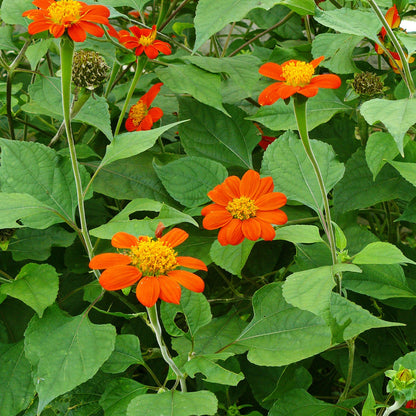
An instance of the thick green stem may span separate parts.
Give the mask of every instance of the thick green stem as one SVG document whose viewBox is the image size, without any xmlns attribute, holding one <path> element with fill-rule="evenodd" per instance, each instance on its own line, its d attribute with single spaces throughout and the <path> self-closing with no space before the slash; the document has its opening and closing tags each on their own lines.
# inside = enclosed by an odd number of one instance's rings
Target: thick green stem
<svg viewBox="0 0 416 416">
<path fill-rule="evenodd" d="M 118 121 L 114 134 L 114 136 L 117 136 L 119 132 L 126 112 L 132 96 L 145 66 L 147 62 L 147 57 L 142 57 L 137 61 L 136 71 L 131 84 L 128 92 L 120 115 Z"/>
<path fill-rule="evenodd" d="M 351 339 L 346 341 L 346 343 L 348 347 L 349 354 L 348 363 L 348 370 L 345 385 L 342 393 L 339 398 L 338 403 L 339 403 L 347 399 L 352 380 L 354 362 L 355 348 L 355 339 Z"/>
<path fill-rule="evenodd" d="M 185 379 L 185 375 L 181 372 L 172 359 L 162 337 L 162 331 L 160 323 L 158 317 L 157 309 L 156 305 L 146 309 L 147 310 L 150 322 L 150 325 L 154 332 L 159 346 L 161 351 L 162 356 L 165 361 L 176 375 L 180 383 L 182 392 L 186 392 L 187 391 Z"/>
<path fill-rule="evenodd" d="M 383 416 L 387 416 L 399 409 L 405 404 L 406 400 L 405 398 L 401 398 L 401 399 L 395 401 L 394 404 L 387 408 L 386 407 L 384 414 L 383 412 Z"/>
<path fill-rule="evenodd" d="M 82 183 L 78 165 L 74 141 L 73 138 L 71 124 L 71 89 L 72 67 L 73 54 L 74 50 L 74 45 L 72 40 L 66 37 L 62 37 L 60 42 L 61 62 L 61 78 L 62 94 L 63 112 L 66 131 L 71 163 L 74 176 L 77 196 L 78 207 L 81 225 L 80 230 L 89 258 L 91 259 L 93 255 L 93 247 L 89 235 L 87 225 L 82 188 Z"/>
</svg>

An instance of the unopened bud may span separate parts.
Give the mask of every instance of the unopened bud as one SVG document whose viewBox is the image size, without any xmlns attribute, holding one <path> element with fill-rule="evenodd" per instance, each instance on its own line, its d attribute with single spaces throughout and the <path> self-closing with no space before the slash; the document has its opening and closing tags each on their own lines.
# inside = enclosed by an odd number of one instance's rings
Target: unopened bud
<svg viewBox="0 0 416 416">
<path fill-rule="evenodd" d="M 101 56 L 97 52 L 85 50 L 75 52 L 73 59 L 72 74 L 73 83 L 78 87 L 85 88 L 93 90 L 103 83 L 106 79 L 108 75 L 109 67 Z"/>
</svg>

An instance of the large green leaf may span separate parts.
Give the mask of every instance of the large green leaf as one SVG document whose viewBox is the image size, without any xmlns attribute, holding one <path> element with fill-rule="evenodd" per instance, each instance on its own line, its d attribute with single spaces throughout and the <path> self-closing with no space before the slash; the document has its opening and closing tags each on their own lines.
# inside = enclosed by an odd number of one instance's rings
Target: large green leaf
<svg viewBox="0 0 416 416">
<path fill-rule="evenodd" d="M 27 408 L 33 398 L 35 391 L 35 387 L 31 375 L 31 367 L 29 361 L 25 358 L 23 341 L 15 344 L 0 344 L 0 377 L 2 381 L 0 384 L 0 407 L 2 414 L 9 416 L 13 416 L 17 414 L 21 411 Z"/>
<path fill-rule="evenodd" d="M 191 416 L 214 415 L 217 410 L 217 400 L 215 396 L 212 392 L 200 390 L 202 391 L 185 393 L 177 391 L 170 391 L 158 394 L 149 395 L 151 394 L 142 395 L 132 400 L 128 407 L 127 416 Z"/>
<path fill-rule="evenodd" d="M 70 160 L 60 156 L 52 149 L 38 143 L 32 142 L 15 141 L 0 139 L 0 143 L 2 151 L 2 164 L 0 170 L 0 179 L 2 192 L 8 192 L 25 193 L 29 194 L 58 213 L 62 217 L 71 221 L 75 221 L 75 213 L 77 206 L 77 198 L 74 177 Z M 89 175 L 83 166 L 79 166 L 82 182 L 86 183 L 89 179 Z M 45 228 L 50 225 L 50 214 L 41 214 L 43 218 L 47 218 L 48 224 Z M 56 216 L 55 222 L 64 221 Z"/>
<path fill-rule="evenodd" d="M 253 124 L 245 119 L 246 113 L 237 107 L 227 106 L 227 111 L 231 114 L 231 118 L 216 110 L 210 107 L 197 102 L 190 98 L 182 98 L 179 100 L 180 106 L 180 116 L 181 120 L 190 119 L 191 121 L 179 127 L 179 131 L 181 139 L 181 143 L 189 156 L 197 156 L 210 158 L 227 166 L 241 166 L 247 169 L 252 168 L 252 160 L 251 153 L 259 141 L 258 131 Z"/>
<path fill-rule="evenodd" d="M 371 125 L 380 120 L 385 125 L 389 132 L 393 137 L 401 154 L 403 154 L 403 142 L 405 135 L 408 130 L 415 122 L 414 115 L 416 112 L 416 99 L 412 98 L 407 99 L 398 100 L 374 99 L 366 102 L 362 104 L 360 111 L 368 123 Z"/>
<path fill-rule="evenodd" d="M 46 310 L 41 320 L 36 316 L 31 320 L 25 333 L 25 353 L 32 366 L 34 380 L 36 380 L 36 390 L 39 396 L 38 413 L 42 411 L 48 403 L 58 396 L 70 390 L 93 377 L 100 367 L 109 357 L 114 348 L 116 333 L 115 328 L 111 325 L 93 325 L 85 315 L 69 317 L 55 306 Z"/>
<path fill-rule="evenodd" d="M 319 232 L 319 228 L 313 225 L 290 225 L 277 228 L 276 233 L 275 239 L 289 241 L 295 244 L 308 244 L 315 243 L 323 241 L 321 237 Z"/>
<path fill-rule="evenodd" d="M 0 285 L 0 293 L 19 299 L 36 311 L 40 318 L 42 317 L 44 310 L 54 302 L 58 293 L 59 283 L 58 275 L 54 267 L 48 264 L 39 264 L 29 263 L 24 266 L 14 280 L 7 284 Z"/>
<path fill-rule="evenodd" d="M 394 264 L 407 263 L 416 264 L 415 262 L 409 259 L 403 255 L 399 248 L 392 244 L 386 242 L 382 242 L 374 242 L 369 244 L 353 257 L 352 262 L 356 264 Z"/>
<path fill-rule="evenodd" d="M 272 176 L 276 191 L 282 192 L 286 195 L 288 199 L 301 202 L 315 210 L 319 210 L 323 207 L 323 202 L 319 187 L 319 184 L 311 163 L 308 158 L 301 142 L 294 133 L 289 131 L 284 134 L 277 140 L 268 147 L 264 155 L 261 171 L 262 175 L 268 175 Z M 334 152 L 330 145 L 319 141 L 311 140 L 311 144 L 322 173 L 326 190 L 328 193 L 342 177 L 344 173 L 344 165 L 338 161 Z"/>
<path fill-rule="evenodd" d="M 323 319 L 307 311 L 303 311 L 290 305 L 284 300 L 281 283 L 274 283 L 263 287 L 254 294 L 253 299 L 254 318 L 235 341 L 236 344 L 248 348 L 248 360 L 256 365 L 281 366 L 289 364 L 314 355 L 327 349 L 332 341 L 330 331 Z"/>
<path fill-rule="evenodd" d="M 316 96 L 309 99 L 307 107 L 307 115 L 308 129 L 311 130 L 320 125 L 329 121 L 335 114 L 345 112 L 351 112 L 353 109 L 341 101 L 333 90 L 321 90 Z M 250 120 L 256 121 L 273 130 L 297 130 L 296 120 L 292 105 L 286 105 L 283 100 L 278 100 L 275 104 L 268 106 L 264 106 L 259 109 L 255 115 L 246 118 Z"/>
<path fill-rule="evenodd" d="M 206 158 L 190 156 L 179 159 L 165 165 L 159 165 L 155 162 L 153 165 L 156 172 L 165 187 L 171 196 L 182 204 L 188 207 L 199 206 L 211 200 L 206 194 L 217 185 L 223 182 L 228 175 L 227 170 L 219 163 Z"/>
<path fill-rule="evenodd" d="M 196 66 L 188 64 L 186 65 L 172 64 L 164 68 L 157 68 L 155 72 L 162 82 L 172 91 L 179 94 L 189 94 L 200 102 L 217 109 L 227 115 L 227 110 L 222 106 L 221 85 L 221 79 L 219 75 L 208 72 Z"/>
<path fill-rule="evenodd" d="M 396 169 L 398 170 L 402 177 L 403 177 L 409 182 L 413 185 L 416 186 L 416 163 L 410 163 L 395 161 L 389 161 L 390 165 L 391 165 Z"/>
<path fill-rule="evenodd" d="M 35 8 L 32 3 L 33 0 L 3 0 L 1 7 L 1 17 L 3 21 L 7 24 L 11 25 L 18 24 L 23 26 L 27 26 L 31 21 L 24 17 L 22 17 L 23 12 Z"/>
</svg>

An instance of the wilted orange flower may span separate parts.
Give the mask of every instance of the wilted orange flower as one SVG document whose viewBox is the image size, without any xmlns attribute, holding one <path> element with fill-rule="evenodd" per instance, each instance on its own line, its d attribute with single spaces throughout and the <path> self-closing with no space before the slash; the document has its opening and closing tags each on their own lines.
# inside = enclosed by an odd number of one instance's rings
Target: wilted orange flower
<svg viewBox="0 0 416 416">
<path fill-rule="evenodd" d="M 133 26 L 129 28 L 130 32 L 126 30 L 122 30 L 118 32 L 110 32 L 111 35 L 117 37 L 120 43 L 129 49 L 135 49 L 135 55 L 139 56 L 144 52 L 149 59 L 155 59 L 160 52 L 166 55 L 170 55 L 171 53 L 170 45 L 167 43 L 156 39 L 157 31 L 155 24 L 151 29 L 142 29 L 137 26 Z"/>
<path fill-rule="evenodd" d="M 307 97 L 314 97 L 318 92 L 319 88 L 329 88 L 334 89 L 340 87 L 341 83 L 341 79 L 336 75 L 328 74 L 313 76 L 315 69 L 324 59 L 323 56 L 308 63 L 296 60 L 289 60 L 281 65 L 274 63 L 267 63 L 261 66 L 259 70 L 260 74 L 278 81 L 264 89 L 261 93 L 258 100 L 259 104 L 264 105 L 270 105 L 276 102 L 279 98 L 285 99 L 297 93 L 301 94 Z"/>
<path fill-rule="evenodd" d="M 150 130 L 155 122 L 159 120 L 163 115 L 163 111 L 158 107 L 149 108 L 158 93 L 163 83 L 157 83 L 150 88 L 148 92 L 141 97 L 138 102 L 131 107 L 128 117 L 125 124 L 127 131 L 135 131 Z"/>
<path fill-rule="evenodd" d="M 273 192 L 274 185 L 271 177 L 260 178 L 259 174 L 253 170 L 249 170 L 243 176 L 241 180 L 235 176 L 228 177 L 222 184 L 218 185 L 207 194 L 214 203 L 203 208 L 201 214 L 206 217 L 202 220 L 204 228 L 211 230 L 219 228 L 218 240 L 221 245 L 238 245 L 246 238 L 255 241 L 261 238 L 272 241 L 275 236 L 275 230 L 271 224 L 281 225 L 286 223 L 288 219 L 285 213 L 278 209 L 286 204 L 287 198 L 283 193 Z"/>
<path fill-rule="evenodd" d="M 416 400 L 409 400 L 411 401 L 407 401 L 405 408 L 410 408 L 415 409 L 416 407 Z"/>
<path fill-rule="evenodd" d="M 399 54 L 393 50 L 393 46 L 389 38 L 388 38 L 386 29 L 383 27 L 379 34 L 379 41 L 387 48 L 394 59 L 394 62 L 389 56 L 389 62 L 392 68 L 395 73 L 399 73 L 403 66 Z M 401 20 L 397 9 L 395 4 L 386 12 L 385 18 L 387 22 L 391 29 L 399 28 Z M 378 54 L 382 54 L 384 53 L 383 49 L 376 43 L 375 49 Z M 415 60 L 412 56 L 409 60 L 409 63 L 411 63 Z"/>
<path fill-rule="evenodd" d="M 194 292 L 202 292 L 204 288 L 204 281 L 192 272 L 176 269 L 180 266 L 192 269 L 207 270 L 206 266 L 201 260 L 191 257 L 178 256 L 174 249 L 188 238 L 188 233 L 178 228 L 174 228 L 160 238 L 153 238 L 146 236 L 137 237 L 124 232 L 118 232 L 113 237 L 111 243 L 115 248 L 124 249 L 123 253 L 105 253 L 94 256 L 88 266 L 93 269 L 105 269 L 99 278 L 99 282 L 104 289 L 112 291 L 126 288 L 138 282 L 136 289 L 136 296 L 140 303 L 147 307 L 153 306 L 159 298 L 165 302 L 179 304 L 181 295 L 181 285 Z"/>
<path fill-rule="evenodd" d="M 98 37 L 103 36 L 104 31 L 98 24 L 109 25 L 108 17 L 110 16 L 110 12 L 107 7 L 100 5 L 88 5 L 82 1 L 72 0 L 35 0 L 32 2 L 38 9 L 29 10 L 23 13 L 24 16 L 34 20 L 28 27 L 28 31 L 31 35 L 48 30 L 56 38 L 60 37 L 64 34 L 66 29 L 70 38 L 76 42 L 83 42 L 86 38 L 86 32 Z"/>
</svg>

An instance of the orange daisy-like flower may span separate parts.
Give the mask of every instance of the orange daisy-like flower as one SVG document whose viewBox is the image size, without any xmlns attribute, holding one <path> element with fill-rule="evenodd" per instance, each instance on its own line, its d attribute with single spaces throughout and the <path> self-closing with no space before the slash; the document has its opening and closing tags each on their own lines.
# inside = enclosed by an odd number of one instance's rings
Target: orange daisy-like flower
<svg viewBox="0 0 416 416">
<path fill-rule="evenodd" d="M 222 184 L 218 185 L 207 194 L 214 203 L 203 208 L 201 214 L 206 217 L 202 220 L 204 228 L 211 230 L 220 228 L 218 239 L 221 245 L 238 245 L 246 238 L 255 241 L 261 238 L 265 240 L 273 240 L 275 236 L 275 230 L 271 224 L 282 225 L 286 223 L 288 219 L 285 213 L 278 209 L 286 204 L 287 198 L 283 193 L 273 192 L 274 185 L 271 177 L 260 178 L 259 174 L 253 170 L 248 170 L 241 179 L 235 176 L 228 177 Z"/>
<path fill-rule="evenodd" d="M 324 59 L 323 56 L 314 60 L 309 63 L 296 60 L 289 60 L 281 65 L 274 63 L 267 63 L 261 66 L 259 70 L 260 74 L 278 81 L 280 81 L 269 86 L 261 92 L 258 101 L 260 105 L 270 105 L 276 102 L 279 98 L 285 99 L 297 93 L 301 94 L 307 97 L 314 97 L 318 92 L 319 88 L 328 88 L 335 89 L 341 86 L 341 80 L 337 75 L 327 74 L 313 76 L 315 69 Z"/>
<path fill-rule="evenodd" d="M 126 30 L 122 30 L 117 33 L 111 32 L 110 34 L 117 37 L 120 43 L 129 49 L 135 49 L 135 55 L 139 56 L 144 52 L 149 59 L 155 59 L 160 52 L 166 55 L 171 55 L 171 49 L 169 44 L 160 40 L 156 40 L 157 32 L 155 24 L 151 29 L 142 29 L 137 26 L 129 27 L 130 32 Z"/>
<path fill-rule="evenodd" d="M 108 17 L 110 16 L 110 12 L 107 7 L 100 5 L 88 5 L 82 1 L 72 0 L 34 0 L 32 4 L 39 8 L 30 10 L 23 13 L 24 16 L 34 20 L 28 27 L 28 32 L 32 35 L 48 30 L 56 38 L 61 37 L 66 31 L 71 39 L 76 42 L 83 42 L 86 38 L 86 32 L 101 38 L 104 34 L 104 30 L 96 24 L 109 25 Z"/>
<path fill-rule="evenodd" d="M 159 120 L 163 115 L 163 111 L 158 107 L 149 108 L 158 93 L 163 83 L 157 83 L 150 88 L 148 92 L 141 97 L 138 102 L 131 107 L 128 117 L 125 124 L 127 131 L 135 131 L 150 130 L 155 122 Z"/>
<path fill-rule="evenodd" d="M 153 306 L 159 298 L 165 302 L 179 304 L 181 295 L 181 285 L 194 292 L 202 292 L 204 288 L 204 282 L 200 277 L 188 271 L 176 269 L 180 266 L 198 270 L 207 270 L 206 266 L 201 260 L 191 257 L 178 256 L 174 249 L 188 238 L 188 233 L 178 228 L 174 228 L 159 239 L 146 236 L 137 237 L 124 232 L 119 232 L 114 235 L 111 242 L 114 247 L 124 249 L 124 253 L 107 253 L 94 256 L 88 266 L 93 269 L 105 269 L 99 278 L 99 282 L 105 290 L 113 291 L 126 288 L 138 282 L 136 289 L 136 296 L 140 303 L 147 307 Z"/>
</svg>

